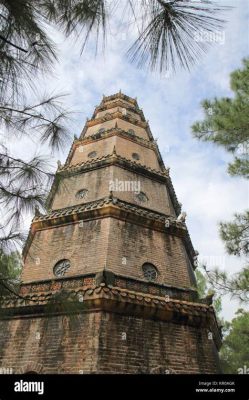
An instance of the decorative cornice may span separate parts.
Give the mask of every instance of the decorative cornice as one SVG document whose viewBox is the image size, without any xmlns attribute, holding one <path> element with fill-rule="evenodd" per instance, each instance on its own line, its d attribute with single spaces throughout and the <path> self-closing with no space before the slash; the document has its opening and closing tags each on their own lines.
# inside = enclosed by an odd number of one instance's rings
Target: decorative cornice
<svg viewBox="0 0 249 400">
<path fill-rule="evenodd" d="M 98 286 L 75 289 L 67 291 L 78 305 L 79 303 L 79 296 L 83 299 L 82 306 L 82 310 L 77 309 L 77 313 L 82 312 L 99 310 L 137 316 L 148 319 L 153 319 L 184 324 L 192 326 L 203 326 L 210 330 L 214 333 L 214 339 L 218 348 L 221 346 L 221 339 L 213 307 L 204 304 L 174 299 L 168 299 L 150 294 L 140 293 L 102 283 Z M 53 292 L 47 293 L 39 293 L 14 300 L 12 299 L 5 300 L 3 305 L 7 313 L 9 309 L 10 317 L 24 315 L 46 313 L 46 308 L 53 296 Z M 67 314 L 66 311 L 59 314 Z M 55 310 L 53 313 L 57 314 Z"/>
<path fill-rule="evenodd" d="M 108 161 L 108 164 L 113 164 L 113 163 L 121 165 L 123 161 L 127 164 L 126 166 L 130 169 L 134 169 L 134 167 L 137 167 L 137 173 L 147 174 L 149 172 L 154 174 L 154 178 L 163 177 L 168 175 L 167 169 L 163 172 L 150 167 L 137 161 L 128 159 L 120 155 L 116 154 L 115 161 L 113 159 L 113 153 L 103 156 L 99 157 L 79 163 L 72 165 L 68 165 L 62 166 L 57 169 L 57 173 L 63 175 L 63 173 L 70 173 L 70 171 L 79 172 L 86 169 L 90 169 L 89 166 L 96 167 L 103 166 L 102 163 L 104 161 Z"/>
<path fill-rule="evenodd" d="M 137 215 L 145 217 L 154 221 L 161 221 L 165 226 L 165 220 L 169 218 L 170 225 L 185 231 L 186 227 L 184 223 L 179 222 L 173 217 L 169 215 L 164 214 L 130 203 L 124 201 L 110 195 L 110 196 L 90 202 L 60 209 L 56 210 L 52 210 L 45 215 L 35 216 L 32 221 L 35 222 L 40 221 L 44 221 L 60 217 L 75 214 L 73 215 L 89 210 L 94 210 L 103 207 L 107 205 L 113 205 L 122 209 L 131 211 Z"/>
<path fill-rule="evenodd" d="M 197 301 L 198 297 L 197 289 L 190 287 L 183 287 L 173 286 L 168 284 L 155 282 L 148 282 L 147 280 L 129 277 L 122 275 L 111 273 L 114 277 L 112 285 L 125 289 L 132 290 L 138 292 L 147 293 L 159 296 L 174 298 L 181 300 L 185 300 L 194 302 Z M 91 273 L 79 275 L 66 276 L 59 278 L 34 281 L 29 281 L 21 284 L 20 289 L 20 295 L 33 294 L 37 292 L 49 292 L 49 291 L 73 289 L 92 285 L 92 286 L 96 285 L 96 280 L 99 281 L 98 275 L 104 271 L 100 269 L 99 274 Z M 111 283 L 107 280 L 103 279 L 100 283 L 104 282 L 107 284 Z"/>
</svg>

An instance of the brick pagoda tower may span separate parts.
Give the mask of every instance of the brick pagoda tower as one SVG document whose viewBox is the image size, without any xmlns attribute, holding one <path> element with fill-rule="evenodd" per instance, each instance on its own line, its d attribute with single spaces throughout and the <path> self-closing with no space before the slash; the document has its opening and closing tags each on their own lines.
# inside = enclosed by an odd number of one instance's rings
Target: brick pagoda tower
<svg viewBox="0 0 249 400">
<path fill-rule="evenodd" d="M 198 298 L 194 273 L 194 262 L 196 257 L 172 183 L 148 124 L 136 100 L 120 93 L 104 98 L 87 122 L 79 138 L 75 138 L 65 164 L 59 164 L 47 203 L 47 213 L 43 216 L 37 209 L 23 253 L 24 263 L 19 300 L 5 299 L 6 317 L 0 323 L 0 366 L 12 368 L 14 372 L 65 373 L 220 373 L 218 355 L 221 339 L 213 308 L 207 301 Z M 49 303 L 56 295 L 65 291 L 72 295 L 74 304 L 79 304 L 73 323 L 66 309 L 56 307 L 48 314 Z"/>
</svg>

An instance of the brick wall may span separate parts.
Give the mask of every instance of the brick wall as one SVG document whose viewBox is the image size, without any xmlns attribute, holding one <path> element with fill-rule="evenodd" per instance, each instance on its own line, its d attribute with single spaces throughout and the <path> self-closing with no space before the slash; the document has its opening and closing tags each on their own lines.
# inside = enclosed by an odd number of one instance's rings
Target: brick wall
<svg viewBox="0 0 249 400">
<path fill-rule="evenodd" d="M 217 354 L 212 340 L 208 340 L 207 332 L 205 328 L 199 329 L 194 327 L 177 325 L 172 323 L 119 315 L 107 313 L 103 313 L 101 321 L 98 368 L 100 372 L 106 373 L 116 371 L 124 373 L 149 373 L 152 371 L 159 373 L 216 373 Z"/>
<path fill-rule="evenodd" d="M 159 273 L 157 283 L 183 287 L 191 287 L 187 266 L 187 262 L 181 238 L 171 236 L 162 232 L 155 231 L 150 229 L 126 222 L 112 219 L 110 221 L 107 264 L 108 269 L 115 273 L 144 280 L 142 266 L 146 261 L 155 265 Z M 122 257 L 126 257 L 126 265 L 122 264 Z"/>
<path fill-rule="evenodd" d="M 101 139 L 94 142 L 82 145 L 78 145 L 75 151 L 70 164 L 71 165 L 91 160 L 87 155 L 94 150 L 97 154 L 95 158 L 101 157 L 110 154 L 112 154 L 114 146 L 115 146 L 117 154 L 130 160 L 135 161 L 132 157 L 132 153 L 138 153 L 140 157 L 139 163 L 155 169 L 160 170 L 159 164 L 155 152 L 151 149 L 140 145 L 127 139 L 122 138 L 117 136 L 112 136 L 105 139 Z"/>
<path fill-rule="evenodd" d="M 103 269 L 105 264 L 107 268 L 117 274 L 140 279 L 144 279 L 142 271 L 142 263 L 149 262 L 156 266 L 159 273 L 157 282 L 180 287 L 187 287 L 191 286 L 184 247 L 180 238 L 171 236 L 166 233 L 156 231 L 137 225 L 111 218 L 106 218 L 93 221 L 85 221 L 82 227 L 79 223 L 56 227 L 36 232 L 23 268 L 22 279 L 24 283 L 45 279 L 54 279 L 53 268 L 57 261 L 64 259 L 70 259 L 71 267 L 64 277 L 75 276 L 80 274 L 95 273 Z M 124 257 L 126 257 L 126 266 L 122 262 Z"/>
<path fill-rule="evenodd" d="M 39 368 L 42 373 L 90 373 L 95 372 L 104 373 L 218 373 L 217 354 L 212 340 L 208 340 L 206 329 L 179 325 L 167 322 L 148 320 L 135 317 L 101 312 L 81 313 L 77 319 L 71 320 L 67 317 L 59 316 L 50 318 L 18 319 L 10 321 L 0 321 L 0 367 L 13 368 L 13 373 L 27 372 L 32 364 L 32 369 Z"/>
<path fill-rule="evenodd" d="M 117 166 L 110 166 L 108 167 L 102 168 L 72 176 L 63 178 L 60 183 L 59 188 L 56 193 L 52 205 L 52 209 L 59 209 L 96 200 L 108 196 L 110 192 L 110 188 L 109 183 L 117 180 L 120 182 L 140 182 L 135 184 L 135 190 L 140 186 L 140 190 L 146 194 L 149 200 L 145 202 L 138 202 L 134 192 L 132 191 L 117 191 L 113 190 L 113 194 L 120 199 L 134 204 L 169 215 L 172 214 L 169 198 L 165 184 L 159 182 L 146 177 L 124 169 Z M 77 192 L 82 189 L 88 189 L 87 197 L 78 200 L 75 196 Z"/>
<path fill-rule="evenodd" d="M 96 371 L 97 364 L 98 339 L 101 313 L 86 313 L 80 315 L 79 318 L 71 319 L 61 316 L 49 318 L 40 318 L 18 319 L 10 321 L 0 321 L 0 366 L 7 368 L 13 368 L 14 373 L 26 372 L 30 365 L 42 366 L 42 373 L 78 373 L 82 368 L 89 372 Z"/>
<path fill-rule="evenodd" d="M 82 223 L 72 224 L 52 228 L 36 232 L 35 236 L 25 261 L 25 265 L 23 269 L 21 278 L 24 283 L 36 280 L 50 279 L 54 279 L 53 268 L 57 261 L 64 259 L 69 259 L 71 264 L 70 271 L 64 276 L 73 276 L 81 274 L 93 273 L 103 269 L 106 259 L 109 224 L 108 218 L 102 220 L 84 221 L 83 226 Z"/>
</svg>

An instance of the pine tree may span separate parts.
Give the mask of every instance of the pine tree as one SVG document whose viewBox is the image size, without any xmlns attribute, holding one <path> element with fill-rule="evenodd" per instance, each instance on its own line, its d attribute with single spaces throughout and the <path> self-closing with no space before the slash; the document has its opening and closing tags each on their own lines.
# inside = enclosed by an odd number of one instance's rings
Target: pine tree
<svg viewBox="0 0 249 400">
<path fill-rule="evenodd" d="M 231 75 L 231 88 L 234 92 L 234 97 L 209 100 L 203 100 L 202 105 L 204 113 L 204 120 L 195 123 L 192 127 L 194 136 L 200 140 L 212 142 L 216 145 L 221 146 L 234 155 L 234 161 L 229 164 L 228 171 L 231 175 L 236 176 L 249 177 L 249 93 L 249 59 L 243 59 L 243 69 L 234 71 Z"/>
<path fill-rule="evenodd" d="M 221 146 L 234 155 L 234 161 L 229 164 L 228 171 L 232 176 L 241 176 L 248 180 L 249 174 L 249 59 L 243 59 L 243 69 L 236 70 L 231 75 L 231 88 L 234 92 L 234 98 L 225 98 L 210 100 L 204 100 L 202 103 L 204 114 L 204 120 L 195 123 L 192 127 L 194 136 L 200 140 L 212 142 L 216 145 Z M 233 222 L 224 222 L 220 223 L 220 235 L 225 244 L 228 253 L 239 257 L 245 257 L 248 263 L 249 251 L 249 211 L 247 210 L 243 213 L 235 214 Z M 228 294 L 238 299 L 243 303 L 249 304 L 249 265 L 246 265 L 241 271 L 231 277 L 225 272 L 216 269 L 212 271 L 207 271 L 208 277 L 210 281 L 221 293 Z"/>
<path fill-rule="evenodd" d="M 226 322 L 225 327 L 225 335 L 222 347 L 221 346 L 220 356 L 222 369 L 224 373 L 233 374 L 248 374 L 249 368 L 249 355 L 248 351 L 249 347 L 249 312 L 242 309 L 239 309 L 236 313 L 236 315 L 231 322 Z"/>
</svg>

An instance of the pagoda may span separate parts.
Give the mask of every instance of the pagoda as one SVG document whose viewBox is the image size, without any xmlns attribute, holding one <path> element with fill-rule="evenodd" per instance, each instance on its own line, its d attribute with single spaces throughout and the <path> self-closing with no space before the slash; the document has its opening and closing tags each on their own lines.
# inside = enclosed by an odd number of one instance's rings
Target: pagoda
<svg viewBox="0 0 249 400">
<path fill-rule="evenodd" d="M 198 296 L 194 271 L 197 254 L 192 245 L 185 221 L 186 215 L 176 197 L 169 170 L 165 166 L 157 144 L 137 100 L 120 93 L 105 97 L 87 122 L 79 138 L 75 137 L 64 165 L 59 163 L 47 202 L 46 214 L 36 210 L 23 252 L 24 265 L 21 278 L 22 282 L 18 298 L 10 298 L 5 301 L 5 317 L 0 322 L 0 365 L 13 369 L 14 373 L 76 373 L 91 374 L 96 373 L 143 374 L 220 373 L 218 351 L 221 345 L 221 335 L 211 302 Z M 67 307 L 51 307 L 53 300 L 62 293 L 68 293 L 77 307 L 71 314 Z"/>
</svg>

